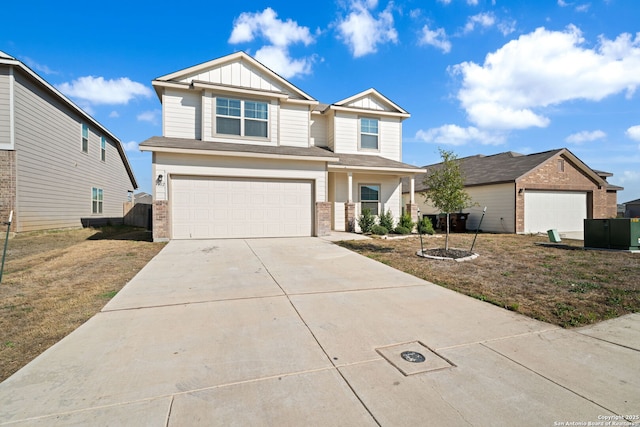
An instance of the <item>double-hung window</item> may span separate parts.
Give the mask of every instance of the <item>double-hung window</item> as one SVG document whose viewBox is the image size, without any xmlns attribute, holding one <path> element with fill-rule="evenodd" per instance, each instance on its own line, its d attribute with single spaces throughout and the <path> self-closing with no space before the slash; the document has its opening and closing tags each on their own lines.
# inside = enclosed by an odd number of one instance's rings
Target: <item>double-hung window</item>
<svg viewBox="0 0 640 427">
<path fill-rule="evenodd" d="M 371 118 L 360 118 L 360 149 L 370 149 L 377 150 L 379 149 L 378 140 L 378 120 Z"/>
<path fill-rule="evenodd" d="M 101 138 L 101 144 L 100 149 L 101 149 L 100 153 L 101 159 L 103 162 L 106 161 L 106 139 L 103 135 Z"/>
<path fill-rule="evenodd" d="M 361 210 L 363 211 L 368 208 L 373 215 L 379 215 L 380 191 L 380 185 L 375 185 L 367 184 L 365 185 L 360 185 L 360 194 Z"/>
<path fill-rule="evenodd" d="M 81 140 L 81 146 L 82 152 L 87 153 L 88 153 L 89 134 L 89 130 L 87 125 L 83 123 L 82 125 Z"/>
<path fill-rule="evenodd" d="M 94 187 L 92 189 L 92 213 L 95 214 L 102 214 L 103 210 L 103 189 L 102 189 Z"/>
<path fill-rule="evenodd" d="M 215 121 L 217 134 L 267 138 L 268 136 L 268 104 L 264 102 L 223 98 L 216 98 L 216 116 Z"/>
</svg>

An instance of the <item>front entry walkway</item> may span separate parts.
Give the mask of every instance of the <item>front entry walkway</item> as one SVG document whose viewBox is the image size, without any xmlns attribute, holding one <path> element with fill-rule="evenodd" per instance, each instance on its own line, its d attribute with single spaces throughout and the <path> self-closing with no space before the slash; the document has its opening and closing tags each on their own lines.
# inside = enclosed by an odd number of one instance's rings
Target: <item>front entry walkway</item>
<svg viewBox="0 0 640 427">
<path fill-rule="evenodd" d="M 530 319 L 436 286 L 317 238 L 282 239 L 171 241 L 101 312 L 0 385 L 0 424 L 39 425 L 256 426 L 343 425 L 347 426 L 446 425 L 552 425 L 556 422 L 598 422 L 618 415 L 637 415 L 640 407 L 640 313 L 582 330 L 566 330 Z"/>
</svg>

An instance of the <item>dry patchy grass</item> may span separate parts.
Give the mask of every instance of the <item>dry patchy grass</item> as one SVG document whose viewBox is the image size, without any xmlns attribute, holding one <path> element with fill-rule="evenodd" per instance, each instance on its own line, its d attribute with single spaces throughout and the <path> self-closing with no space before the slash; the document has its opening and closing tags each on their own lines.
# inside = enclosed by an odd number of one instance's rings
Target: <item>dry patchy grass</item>
<svg viewBox="0 0 640 427">
<path fill-rule="evenodd" d="M 566 249 L 536 245 L 535 242 L 548 242 L 547 236 L 508 235 L 499 234 L 479 234 L 474 251 L 481 255 L 475 260 L 461 262 L 432 260 L 416 256 L 416 251 L 420 249 L 420 241 L 417 236 L 400 240 L 373 239 L 366 241 L 349 241 L 340 243 L 345 247 L 413 275 L 459 292 L 528 316 L 565 327 L 581 326 L 630 313 L 640 311 L 640 255 L 624 252 L 582 250 L 582 241 L 566 241 L 571 247 Z M 450 234 L 450 247 L 469 250 L 473 239 L 473 234 Z M 438 235 L 424 237 L 424 249 L 444 247 L 444 236 Z"/>
<path fill-rule="evenodd" d="M 151 242 L 151 236 L 144 230 L 121 227 L 109 227 L 98 230 L 94 229 L 70 230 L 21 234 L 9 240 L 4 274 L 0 286 L 0 382 L 6 378 L 93 316 L 152 258 L 161 250 L 164 244 Z M 0 239 L 0 248 L 4 247 L 4 235 Z"/>
</svg>

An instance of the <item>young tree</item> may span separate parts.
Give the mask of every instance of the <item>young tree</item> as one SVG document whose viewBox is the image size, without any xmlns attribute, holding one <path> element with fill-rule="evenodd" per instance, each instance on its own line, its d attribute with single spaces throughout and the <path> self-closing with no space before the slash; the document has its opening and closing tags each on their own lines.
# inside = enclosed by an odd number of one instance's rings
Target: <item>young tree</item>
<svg viewBox="0 0 640 427">
<path fill-rule="evenodd" d="M 427 176 L 424 181 L 427 189 L 425 196 L 426 201 L 431 201 L 432 205 L 438 209 L 443 213 L 446 213 L 446 229 L 445 250 L 449 250 L 449 221 L 450 213 L 456 212 L 473 205 L 471 198 L 464 189 L 464 180 L 457 157 L 452 151 L 447 151 L 440 148 L 439 150 L 442 161 L 441 165 L 433 169 Z"/>
</svg>

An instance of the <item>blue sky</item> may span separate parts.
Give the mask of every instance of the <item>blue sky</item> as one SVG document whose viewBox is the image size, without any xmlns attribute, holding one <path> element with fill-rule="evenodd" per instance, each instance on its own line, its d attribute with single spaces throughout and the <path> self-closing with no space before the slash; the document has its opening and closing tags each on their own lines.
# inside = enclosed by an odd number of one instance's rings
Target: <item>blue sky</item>
<svg viewBox="0 0 640 427">
<path fill-rule="evenodd" d="M 525 154 L 566 147 L 592 168 L 614 173 L 608 182 L 625 187 L 618 197 L 619 203 L 640 198 L 640 45 L 640 2 L 633 0 L 539 0 L 407 0 L 403 1 L 341 0 L 320 2 L 260 1 L 176 3 L 153 1 L 69 2 L 33 1 L 27 5 L 11 2 L 2 6 L 4 19 L 0 28 L 0 50 L 20 59 L 110 129 L 124 143 L 142 192 L 151 192 L 151 154 L 139 152 L 136 144 L 161 133 L 160 104 L 150 84 L 154 78 L 243 49 L 322 103 L 334 103 L 373 86 L 412 114 L 403 127 L 403 161 L 418 166 L 439 162 L 438 147 L 453 151 L 460 157 L 478 154 L 488 155 L 511 150 Z"/>
</svg>

